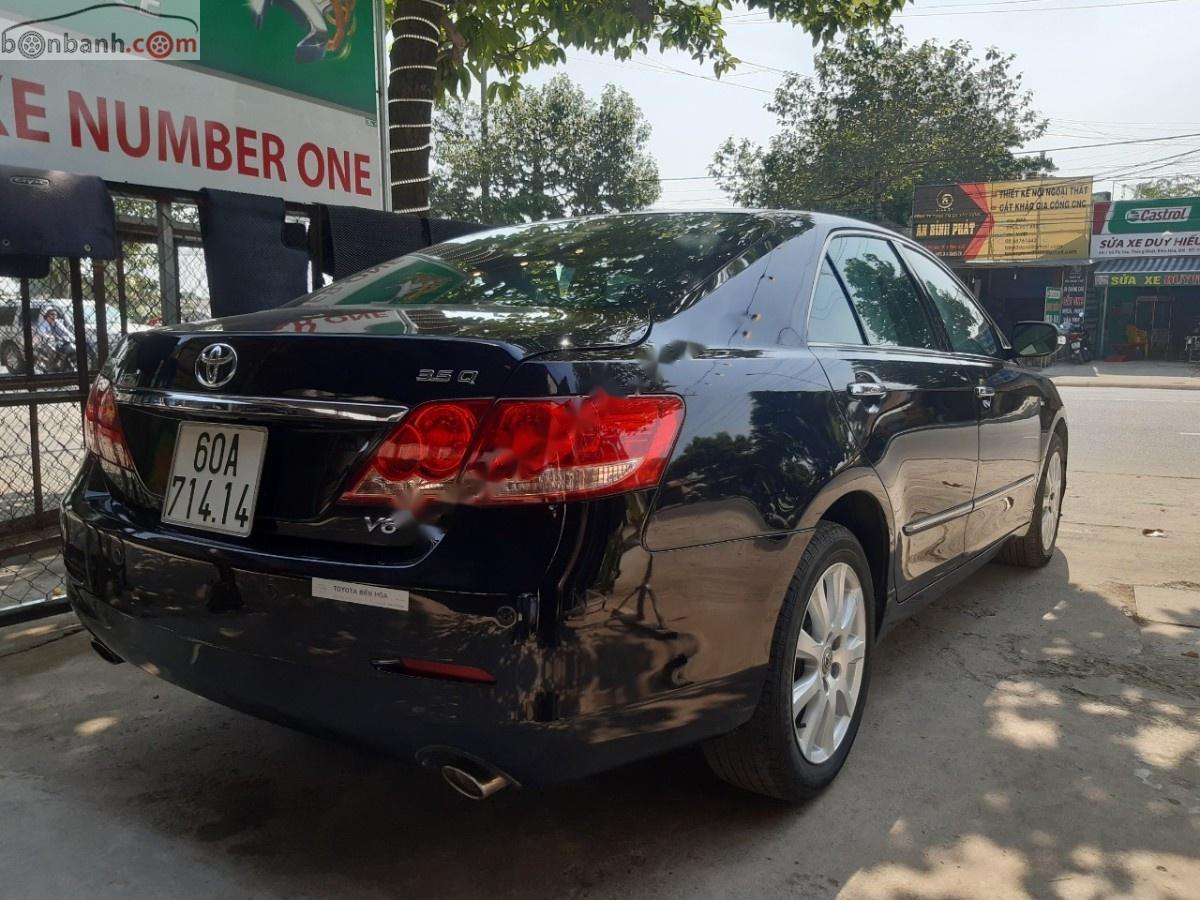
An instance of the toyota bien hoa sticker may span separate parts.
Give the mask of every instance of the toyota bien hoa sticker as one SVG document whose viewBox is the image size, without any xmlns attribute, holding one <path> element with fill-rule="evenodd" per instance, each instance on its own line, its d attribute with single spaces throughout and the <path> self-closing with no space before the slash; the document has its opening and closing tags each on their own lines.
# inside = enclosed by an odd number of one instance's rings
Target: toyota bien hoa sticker
<svg viewBox="0 0 1200 900">
<path fill-rule="evenodd" d="M 367 605 L 407 612 L 409 608 L 409 594 L 408 590 L 352 583 L 312 577 L 311 591 L 313 597 Z"/>
</svg>

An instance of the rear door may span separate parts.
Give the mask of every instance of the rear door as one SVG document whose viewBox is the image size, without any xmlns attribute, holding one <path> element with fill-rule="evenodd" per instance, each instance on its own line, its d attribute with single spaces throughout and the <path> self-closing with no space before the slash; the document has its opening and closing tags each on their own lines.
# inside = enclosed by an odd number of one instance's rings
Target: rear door
<svg viewBox="0 0 1200 900">
<path fill-rule="evenodd" d="M 1007 358 L 998 332 L 968 290 L 937 260 L 909 245 L 902 245 L 902 253 L 943 323 L 952 351 L 964 363 L 978 367 L 977 393 L 980 422 L 980 464 L 971 514 L 966 522 L 966 552 L 975 554 L 1029 521 L 1039 474 L 1042 393 L 1034 377 Z"/>
<path fill-rule="evenodd" d="M 974 493 L 978 462 L 978 426 L 974 387 L 985 365 L 948 354 L 943 335 L 927 303 L 887 238 L 873 233 L 835 232 L 827 242 L 808 321 L 808 343 L 824 367 L 863 457 L 877 470 L 888 492 L 901 533 L 896 582 L 901 600 L 933 581 L 959 561 L 964 554 L 966 524 Z"/>
</svg>

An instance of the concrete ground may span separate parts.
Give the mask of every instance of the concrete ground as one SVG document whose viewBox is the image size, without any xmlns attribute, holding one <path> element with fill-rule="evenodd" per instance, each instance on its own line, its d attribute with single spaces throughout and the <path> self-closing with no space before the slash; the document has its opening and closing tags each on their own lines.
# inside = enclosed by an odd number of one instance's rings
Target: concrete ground
<svg viewBox="0 0 1200 900">
<path fill-rule="evenodd" d="M 1113 363 L 1098 360 L 1085 364 L 1061 362 L 1042 370 L 1042 374 L 1050 376 L 1059 386 L 1148 388 L 1200 390 L 1200 364 L 1186 362 L 1136 361 Z"/>
<path fill-rule="evenodd" d="M 952 897 L 1196 897 L 1200 884 L 1200 629 L 1149 620 L 1200 621 L 1200 434 L 1200 395 L 1177 391 L 1063 388 L 1072 423 L 1071 464 L 1059 555 L 1037 573 L 993 565 L 900 628 L 880 647 L 866 718 L 850 761 L 832 788 L 798 810 L 741 794 L 712 779 L 695 753 L 674 754 L 553 790 L 505 792 L 481 805 L 454 796 L 435 778 L 349 747 L 314 739 L 222 709 L 131 668 L 100 663 L 68 617 L 0 633 L 0 895 L 23 898 L 350 897 L 741 897 L 947 898 Z"/>
</svg>

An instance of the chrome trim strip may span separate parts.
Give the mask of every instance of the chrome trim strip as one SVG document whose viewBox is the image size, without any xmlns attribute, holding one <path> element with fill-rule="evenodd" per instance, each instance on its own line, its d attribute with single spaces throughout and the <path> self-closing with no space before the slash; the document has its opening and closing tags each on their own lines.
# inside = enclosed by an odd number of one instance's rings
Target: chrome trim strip
<svg viewBox="0 0 1200 900">
<path fill-rule="evenodd" d="M 972 508 L 976 509 L 987 504 L 1003 498 L 1009 493 L 1017 490 L 1035 481 L 1037 477 L 1036 475 L 1029 475 L 1017 481 L 988 493 L 974 500 Z"/>
<path fill-rule="evenodd" d="M 952 507 L 942 512 L 919 519 L 904 526 L 903 531 L 907 537 L 941 525 L 970 513 L 973 508 L 973 502 L 969 501 Z"/>
<path fill-rule="evenodd" d="M 990 492 L 967 503 L 961 504 L 939 513 L 916 520 L 903 527 L 903 533 L 908 537 L 946 523 L 975 511 L 983 506 L 1003 498 L 1010 493 L 1023 487 L 1036 480 L 1037 475 L 1030 475 Z"/>
<path fill-rule="evenodd" d="M 207 416 L 261 419 L 307 419 L 394 423 L 399 421 L 408 413 L 408 407 L 392 405 L 342 401 L 275 397 L 238 397 L 145 389 L 120 389 L 116 391 L 118 403 L 137 407 L 177 412 L 195 413 Z"/>
</svg>

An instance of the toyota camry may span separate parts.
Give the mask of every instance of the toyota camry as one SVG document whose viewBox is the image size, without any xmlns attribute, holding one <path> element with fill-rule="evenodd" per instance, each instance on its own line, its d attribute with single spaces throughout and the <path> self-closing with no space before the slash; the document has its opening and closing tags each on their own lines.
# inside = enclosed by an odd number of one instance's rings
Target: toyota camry
<svg viewBox="0 0 1200 900">
<path fill-rule="evenodd" d="M 281 723 L 370 745 L 440 771 L 461 792 L 479 799 L 511 784 L 541 785 L 698 743 L 718 776 L 749 790 L 794 801 L 814 794 L 844 765 L 865 710 L 876 642 L 891 626 L 995 557 L 1026 567 L 1044 566 L 1054 552 L 1069 440 L 1061 400 L 1051 382 L 1017 361 L 1054 351 L 1058 332 L 1044 322 L 1021 322 L 1006 337 L 949 269 L 906 237 L 849 219 L 794 212 L 660 212 L 537 223 L 477 233 L 366 270 L 271 311 L 129 335 L 97 378 L 85 411 L 86 459 L 61 512 L 70 599 L 105 660 L 126 661 L 215 701 Z"/>
</svg>

